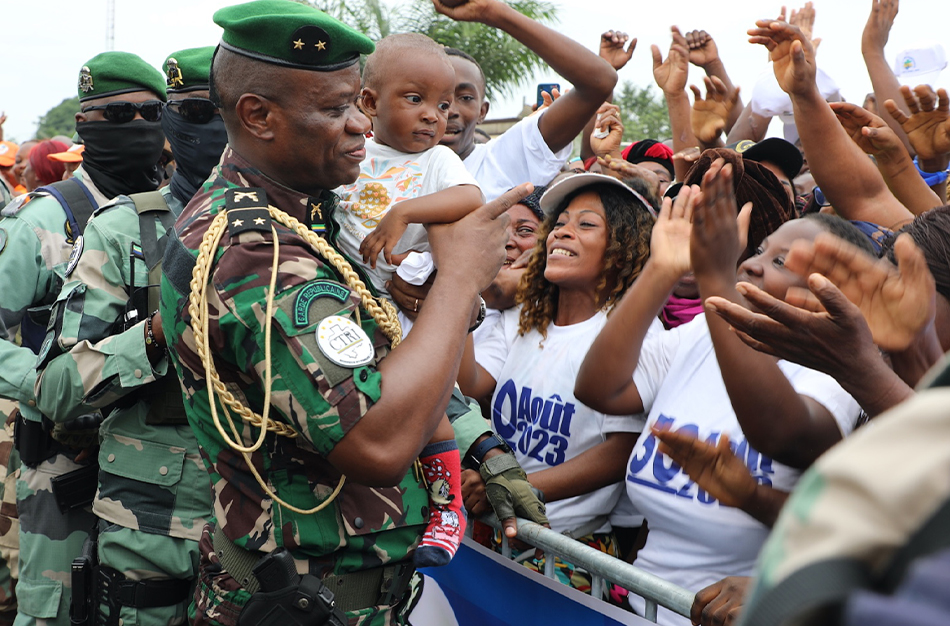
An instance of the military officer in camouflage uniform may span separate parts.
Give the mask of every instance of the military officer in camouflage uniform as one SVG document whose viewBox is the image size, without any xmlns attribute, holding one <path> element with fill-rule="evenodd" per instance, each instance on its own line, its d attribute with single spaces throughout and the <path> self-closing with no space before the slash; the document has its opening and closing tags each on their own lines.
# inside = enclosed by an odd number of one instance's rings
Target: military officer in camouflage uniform
<svg viewBox="0 0 950 626">
<path fill-rule="evenodd" d="M 169 103 L 162 119 L 178 167 L 169 185 L 158 191 L 119 197 L 97 211 L 87 225 L 56 306 L 39 367 L 36 389 L 38 407 L 56 423 L 97 408 L 108 413 L 100 428 L 99 479 L 93 511 L 99 517 L 97 582 L 106 601 L 98 606 L 106 625 L 169 626 L 183 622 L 197 568 L 197 541 L 210 510 L 210 488 L 192 432 L 184 415 L 178 381 L 155 334 L 161 335 L 160 322 L 152 317 L 158 308 L 160 269 L 167 232 L 193 193 L 219 159 L 226 142 L 223 122 L 208 98 L 208 79 L 213 46 L 174 52 L 165 62 Z"/>
<path fill-rule="evenodd" d="M 92 210 L 116 195 L 156 189 L 161 179 L 156 166 L 164 141 L 159 123 L 142 119 L 160 113 L 165 96 L 162 74 L 133 54 L 108 51 L 88 61 L 79 73 L 78 93 L 83 111 L 77 115 L 77 131 L 86 144 L 84 163 L 70 180 L 53 184 L 50 190 L 32 192 L 28 204 L 24 195 L 3 209 L 0 230 L 5 243 L 0 252 L 0 274 L 5 278 L 0 305 L 0 395 L 19 402 L 20 418 L 17 425 L 17 445 L 23 465 L 16 489 L 21 528 L 17 626 L 41 624 L 69 625 L 70 565 L 96 521 L 84 497 L 95 489 L 94 455 L 79 456 L 81 443 L 71 432 L 68 445 L 50 438 L 49 423 L 37 408 L 34 393 L 36 355 L 46 331 L 44 315 L 59 293 L 67 260 Z M 60 477 L 70 485 L 54 492 L 54 481 Z"/>
<path fill-rule="evenodd" d="M 0 475 L 0 626 L 6 626 L 13 624 L 16 614 L 16 602 L 15 587 L 18 576 L 19 532 L 19 522 L 16 504 L 16 475 L 20 464 L 18 455 L 13 445 L 13 423 L 9 419 L 16 409 L 16 403 L 0 397 Z"/>
<path fill-rule="evenodd" d="M 357 179 L 369 122 L 356 105 L 360 89 L 359 56 L 373 51 L 371 41 L 309 6 L 282 0 L 262 0 L 219 10 L 214 18 L 225 30 L 213 64 L 212 89 L 228 131 L 229 144 L 219 166 L 180 216 L 163 265 L 162 314 L 169 350 L 181 378 L 186 410 L 214 485 L 214 526 L 208 526 L 199 543 L 201 563 L 191 623 L 229 626 L 256 623 L 269 611 L 288 623 L 405 624 L 411 590 L 416 586 L 411 557 L 428 520 L 426 487 L 413 462 L 445 412 L 454 418 L 460 450 L 475 452 L 489 479 L 488 491 L 503 490 L 510 508 L 498 510 L 500 517 L 513 517 L 512 498 L 519 514 L 543 519 L 543 507 L 530 495 L 524 475 L 511 456 L 482 445 L 487 427 L 476 406 L 450 399 L 466 332 L 476 318 L 478 293 L 490 283 L 502 260 L 504 210 L 528 190 L 508 194 L 455 224 L 430 229 L 430 238 L 440 271 L 411 335 L 394 349 L 401 333 L 392 308 L 374 298 L 350 264 L 328 243 L 335 235 L 330 217 L 338 198 L 328 190 Z"/>
</svg>

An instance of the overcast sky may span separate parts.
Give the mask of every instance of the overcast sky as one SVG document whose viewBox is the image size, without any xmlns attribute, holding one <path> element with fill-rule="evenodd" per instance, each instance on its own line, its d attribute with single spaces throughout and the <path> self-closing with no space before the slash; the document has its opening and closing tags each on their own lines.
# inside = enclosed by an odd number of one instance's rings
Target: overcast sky
<svg viewBox="0 0 950 626">
<path fill-rule="evenodd" d="M 3 0 L 4 46 L 7 51 L 6 63 L 0 64 L 0 109 L 9 116 L 4 128 L 8 139 L 23 140 L 34 135 L 37 118 L 66 97 L 75 96 L 78 70 L 84 62 L 106 48 L 106 0 L 53 0 L 31 1 Z M 757 18 L 777 15 L 778 7 L 762 0 L 671 0 L 646 4 L 629 0 L 558 0 L 559 18 L 558 30 L 596 50 L 601 32 L 611 28 L 625 31 L 639 39 L 636 54 L 619 76 L 640 85 L 652 84 L 649 44 L 657 43 L 665 53 L 669 43 L 669 26 L 675 23 L 684 31 L 703 28 L 714 36 L 729 73 L 749 96 L 758 76 L 768 68 L 764 48 L 748 44 L 745 32 Z M 157 68 L 172 51 L 218 43 L 221 31 L 211 20 L 214 10 L 233 3 L 226 0 L 115 0 L 115 49 L 137 53 Z M 823 39 L 818 56 L 819 64 L 838 84 L 846 99 L 860 103 L 871 87 L 860 53 L 860 39 L 870 6 L 870 0 L 815 0 L 817 15 L 815 35 Z M 940 40 L 950 22 L 950 3 L 946 0 L 904 0 L 887 47 L 888 58 L 892 59 L 904 48 Z M 562 82 L 554 74 L 541 75 L 512 100 L 493 103 L 491 117 L 513 116 L 521 109 L 522 99 L 534 100 L 534 82 Z M 950 87 L 950 69 L 945 69 L 938 83 Z M 691 67 L 691 82 L 700 84 L 702 73 Z M 950 53 L 950 39 L 943 37 L 944 44 Z"/>
</svg>

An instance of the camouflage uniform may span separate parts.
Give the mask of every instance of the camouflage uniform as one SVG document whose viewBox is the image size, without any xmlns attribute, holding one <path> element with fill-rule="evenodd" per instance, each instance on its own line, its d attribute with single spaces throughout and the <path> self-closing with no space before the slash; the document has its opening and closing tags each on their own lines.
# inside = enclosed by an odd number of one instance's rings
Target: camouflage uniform
<svg viewBox="0 0 950 626">
<path fill-rule="evenodd" d="M 98 556 L 100 565 L 116 570 L 131 580 L 177 579 L 185 581 L 179 600 L 166 606 L 116 608 L 122 621 L 115 620 L 112 608 L 102 609 L 112 617 L 107 623 L 165 626 L 184 622 L 190 584 L 197 574 L 197 541 L 210 510 L 210 489 L 199 457 L 197 444 L 188 423 L 162 423 L 169 411 L 163 389 L 166 374 L 173 376 L 166 357 L 153 366 L 146 355 L 144 318 L 124 331 L 119 326 L 135 289 L 152 290 L 157 304 L 157 285 L 148 289 L 149 275 L 142 253 L 141 219 L 131 198 L 122 196 L 97 211 L 86 227 L 81 254 L 54 308 L 49 334 L 43 346 L 36 388 L 39 407 L 57 423 L 94 410 L 115 406 L 100 427 L 99 486 L 92 510 L 99 518 Z M 165 188 L 162 195 L 172 213 L 166 213 L 168 223 L 181 212 L 182 204 Z M 166 230 L 155 214 L 146 213 L 142 219 L 154 221 L 158 242 Z M 174 378 L 174 401 L 181 403 Z"/>
<path fill-rule="evenodd" d="M 22 419 L 40 423 L 43 417 L 36 407 L 34 391 L 36 357 L 34 351 L 22 344 L 27 309 L 52 304 L 62 284 L 62 274 L 73 245 L 73 239 L 63 207 L 51 196 L 34 197 L 26 204 L 20 198 L 3 209 L 0 227 L 7 239 L 0 255 L 0 273 L 4 278 L 4 288 L 0 300 L 0 396 L 18 401 Z M 77 556 L 96 519 L 88 508 L 61 513 L 50 488 L 51 478 L 82 468 L 74 460 L 79 451 L 54 444 L 57 453 L 34 467 L 22 466 L 16 485 L 17 505 L 20 522 L 20 541 L 17 626 L 26 626 L 34 623 L 67 626 L 70 595 L 69 571 L 72 558 Z M 98 204 L 108 200 L 85 176 L 80 167 L 75 174 L 92 194 Z"/>
<path fill-rule="evenodd" d="M 410 470 L 396 488 L 372 488 L 348 482 L 331 505 L 312 515 L 300 515 L 274 502 L 252 477 L 242 455 L 228 447 L 212 422 L 204 367 L 198 356 L 188 310 L 189 283 L 199 246 L 214 217 L 225 208 L 227 190 L 239 187 L 263 188 L 268 202 L 311 226 L 311 207 L 321 206 L 325 222 L 332 230 L 333 221 L 327 217 L 338 201 L 331 192 L 314 199 L 273 183 L 227 147 L 219 167 L 186 208 L 176 225 L 177 236 L 169 242 L 163 267 L 162 318 L 169 349 L 182 380 L 185 407 L 213 483 L 215 521 L 228 540 L 259 557 L 283 545 L 297 561 L 298 572 L 327 577 L 408 561 L 426 526 L 428 498 L 422 478 Z M 316 345 L 315 328 L 327 315 L 355 316 L 360 301 L 325 260 L 317 256 L 300 237 L 274 221 L 280 244 L 271 347 L 273 379 L 270 416 L 293 427 L 300 437 L 292 439 L 268 433 L 261 448 L 250 458 L 268 486 L 282 499 L 305 510 L 324 502 L 338 484 L 341 475 L 325 458 L 380 396 L 381 377 L 373 363 L 350 370 L 328 362 Z M 230 223 L 216 252 L 208 290 L 211 347 L 219 374 L 231 392 L 258 414 L 263 410 L 264 335 L 262 321 L 272 263 L 270 218 L 257 229 L 234 233 L 238 224 Z M 201 568 L 191 618 L 197 623 L 232 626 L 251 594 L 221 566 L 208 532 L 200 542 Z M 379 625 L 403 622 L 404 606 L 379 605 L 347 613 L 351 624 Z M 460 445 L 465 450 L 486 428 L 476 406 L 462 408 L 459 429 L 468 431 Z M 365 310 L 357 317 L 376 347 L 376 362 L 388 353 L 389 343 Z M 242 423 L 243 441 L 255 441 L 257 430 Z"/>
<path fill-rule="evenodd" d="M 16 408 L 16 403 L 5 399 L 0 399 L 0 422 L 3 426 L 0 432 L 0 625 L 12 624 L 16 614 L 16 604 L 15 587 L 18 576 L 19 534 L 19 522 L 16 504 L 16 478 L 20 465 L 18 454 L 13 445 L 13 424 L 6 425 L 7 420 Z"/>
</svg>

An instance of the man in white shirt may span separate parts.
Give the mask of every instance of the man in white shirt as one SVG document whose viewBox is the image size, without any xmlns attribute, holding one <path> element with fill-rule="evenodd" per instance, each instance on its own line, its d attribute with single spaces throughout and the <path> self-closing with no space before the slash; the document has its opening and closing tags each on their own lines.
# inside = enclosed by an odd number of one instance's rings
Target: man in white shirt
<svg viewBox="0 0 950 626">
<path fill-rule="evenodd" d="M 448 7 L 439 0 L 433 0 L 437 11 L 457 21 L 479 22 L 502 30 L 527 47 L 572 85 L 573 89 L 559 98 L 541 114 L 523 119 L 501 136 L 485 144 L 475 144 L 475 127 L 484 120 L 490 105 L 485 99 L 485 78 L 475 59 L 459 50 L 447 49 L 456 71 L 457 82 L 454 103 L 450 109 L 446 132 L 441 142 L 455 151 L 475 178 L 489 201 L 517 185 L 528 181 L 536 185 L 548 184 L 569 157 L 573 141 L 611 93 L 617 81 L 616 71 L 602 58 L 573 40 L 523 15 L 499 0 L 469 0 L 455 7 Z"/>
</svg>

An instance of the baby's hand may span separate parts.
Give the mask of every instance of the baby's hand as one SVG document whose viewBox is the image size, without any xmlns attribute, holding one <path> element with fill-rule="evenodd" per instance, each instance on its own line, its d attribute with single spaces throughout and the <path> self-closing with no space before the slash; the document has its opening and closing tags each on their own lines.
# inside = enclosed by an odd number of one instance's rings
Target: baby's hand
<svg viewBox="0 0 950 626">
<path fill-rule="evenodd" d="M 408 222 L 400 217 L 401 213 L 394 206 L 383 218 L 371 234 L 366 237 L 361 244 L 360 251 L 364 263 L 368 263 L 375 270 L 378 256 L 383 251 L 386 262 L 394 265 L 394 259 L 392 253 L 393 249 L 408 227 Z"/>
</svg>

